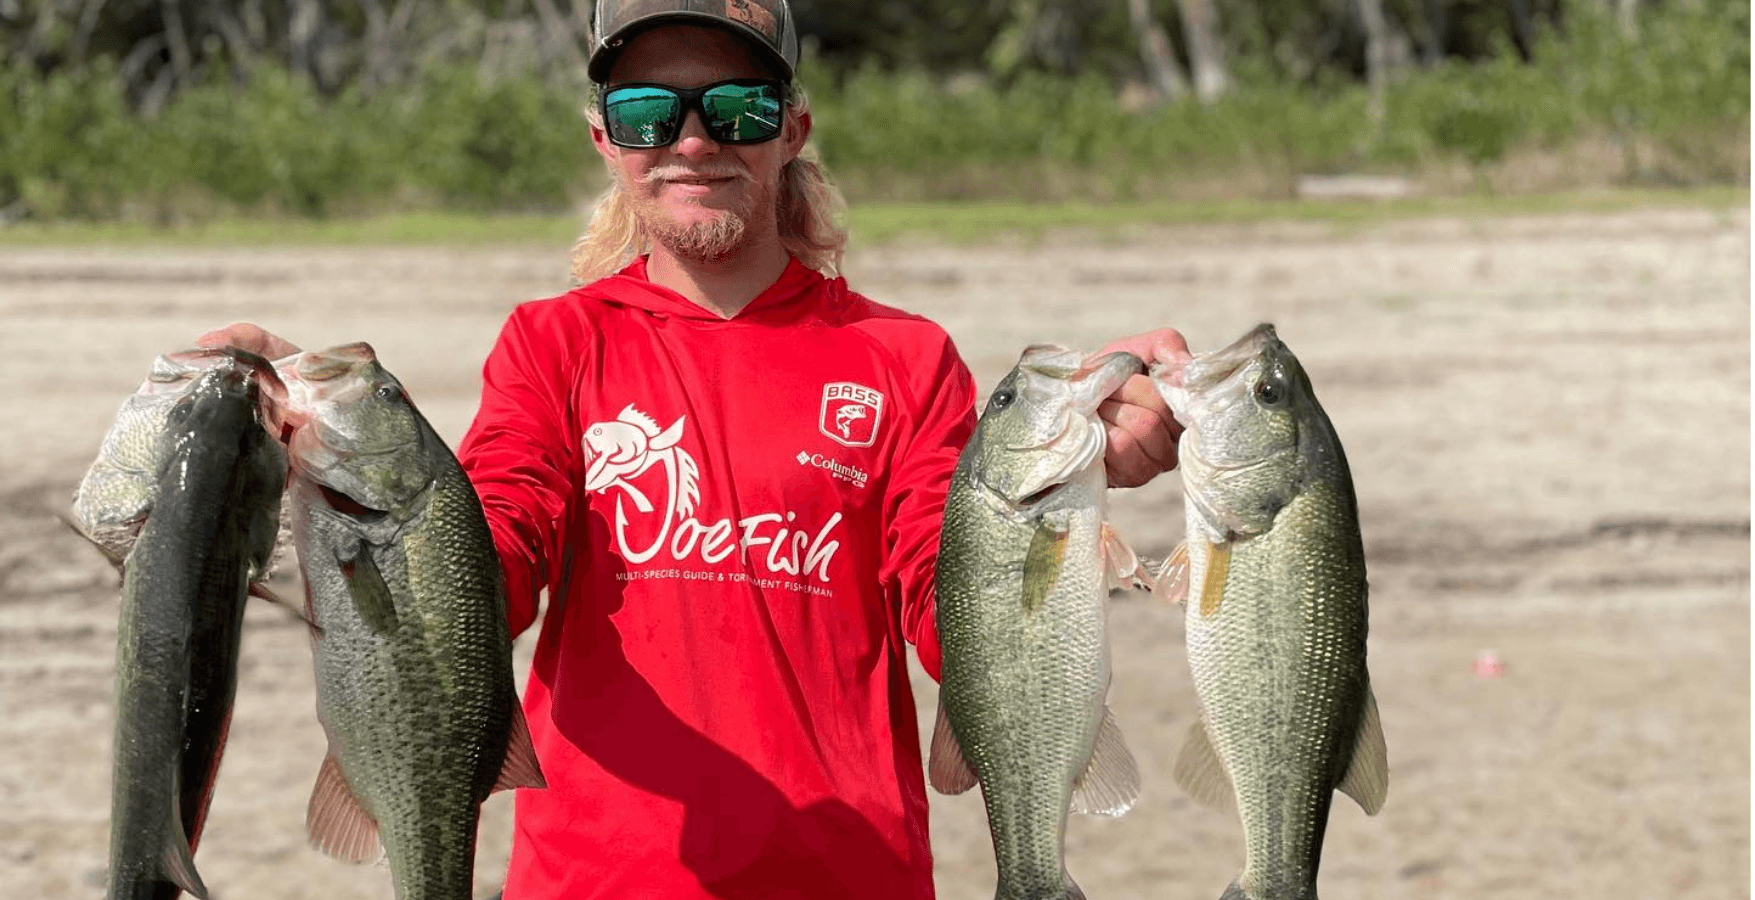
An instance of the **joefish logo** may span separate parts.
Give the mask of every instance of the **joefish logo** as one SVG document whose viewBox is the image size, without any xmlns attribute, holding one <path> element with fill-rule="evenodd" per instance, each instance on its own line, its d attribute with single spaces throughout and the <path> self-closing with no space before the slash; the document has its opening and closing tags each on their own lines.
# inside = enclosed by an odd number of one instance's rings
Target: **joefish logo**
<svg viewBox="0 0 1755 900">
<path fill-rule="evenodd" d="M 855 383 L 827 383 L 824 388 L 819 420 L 819 430 L 826 436 L 848 447 L 869 447 L 875 443 L 884 405 L 884 395 L 875 390 Z"/>
</svg>

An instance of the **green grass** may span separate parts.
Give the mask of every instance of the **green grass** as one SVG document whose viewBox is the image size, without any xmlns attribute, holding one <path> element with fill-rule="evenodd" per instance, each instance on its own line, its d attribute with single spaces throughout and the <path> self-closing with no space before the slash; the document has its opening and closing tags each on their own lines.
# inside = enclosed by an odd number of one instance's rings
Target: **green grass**
<svg viewBox="0 0 1755 900">
<path fill-rule="evenodd" d="M 1628 189 L 1588 193 L 1410 198 L 1377 202 L 1265 201 L 1029 204 L 1010 202 L 911 203 L 863 203 L 850 210 L 850 225 L 855 245 L 879 244 L 900 239 L 924 239 L 966 243 L 1013 237 L 1035 239 L 1053 230 L 1076 229 L 1109 232 L 1150 225 L 1245 224 L 1278 221 L 1313 222 L 1348 231 L 1398 219 L 1443 216 L 1483 218 L 1534 214 L 1612 212 L 1647 207 L 1700 207 L 1727 211 L 1750 206 L 1749 190 L 1740 186 L 1672 190 Z M 166 228 L 123 222 L 45 224 L 21 223 L 0 229 L 0 248 L 35 246 L 152 246 L 199 247 L 404 245 L 411 246 L 568 245 L 583 226 L 581 217 L 434 212 L 353 219 L 222 219 L 200 225 Z"/>
</svg>

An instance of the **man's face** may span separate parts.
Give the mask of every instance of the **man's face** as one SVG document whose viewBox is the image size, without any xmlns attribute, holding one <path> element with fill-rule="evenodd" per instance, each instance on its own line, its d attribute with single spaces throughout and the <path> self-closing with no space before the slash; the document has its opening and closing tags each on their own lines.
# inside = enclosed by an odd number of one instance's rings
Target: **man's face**
<svg viewBox="0 0 1755 900">
<path fill-rule="evenodd" d="M 808 134 L 809 118 L 788 114 L 781 136 L 761 144 L 721 145 L 706 133 L 698 112 L 688 111 L 675 143 L 647 150 L 612 145 L 602 129 L 593 127 L 593 139 L 641 221 L 659 244 L 678 257 L 705 262 L 724 258 L 751 239 L 776 230 L 776 207 L 782 167 L 799 153 Z M 740 38 L 720 29 L 678 25 L 659 27 L 638 35 L 620 55 L 606 81 L 606 86 L 639 82 L 689 89 L 734 78 L 773 78 Z"/>
</svg>

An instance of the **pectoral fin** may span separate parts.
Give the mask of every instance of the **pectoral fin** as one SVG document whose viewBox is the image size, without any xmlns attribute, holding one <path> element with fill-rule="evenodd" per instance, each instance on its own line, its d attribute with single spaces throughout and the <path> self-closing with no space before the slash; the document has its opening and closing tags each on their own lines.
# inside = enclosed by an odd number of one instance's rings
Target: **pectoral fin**
<svg viewBox="0 0 1755 900">
<path fill-rule="evenodd" d="M 1227 578 L 1232 546 L 1228 543 L 1221 544 L 1209 544 L 1208 548 L 1200 593 L 1200 615 L 1204 618 L 1210 618 L 1218 613 L 1224 598 L 1224 589 Z"/>
<path fill-rule="evenodd" d="M 1025 612 L 1034 612 L 1040 608 L 1059 577 L 1064 561 L 1070 531 L 1058 528 L 1044 520 L 1040 522 L 1032 535 L 1023 565 L 1022 604 Z"/>
<path fill-rule="evenodd" d="M 1213 745 L 1208 727 L 1203 719 L 1197 719 L 1191 727 L 1186 741 L 1174 765 L 1173 778 L 1192 798 L 1203 805 L 1223 809 L 1231 805 L 1235 800 L 1233 785 Z"/>
<path fill-rule="evenodd" d="M 1381 808 L 1386 798 L 1389 778 L 1386 745 L 1379 713 L 1373 692 L 1367 684 L 1357 741 L 1349 767 L 1338 789 L 1355 799 L 1368 815 L 1375 815 Z"/>
<path fill-rule="evenodd" d="M 1152 580 L 1145 573 L 1139 558 L 1109 523 L 1102 525 L 1101 551 L 1103 555 L 1106 592 L 1112 593 L 1117 590 L 1131 589 L 1138 585 L 1145 585 L 1149 590 Z"/>
<path fill-rule="evenodd" d="M 1152 590 L 1154 596 L 1166 603 L 1186 606 L 1189 589 L 1189 564 L 1187 544 L 1184 542 L 1176 546 L 1169 558 L 1165 560 L 1155 575 Z"/>
<path fill-rule="evenodd" d="M 1092 757 L 1084 773 L 1075 780 L 1071 806 L 1073 812 L 1114 816 L 1125 814 L 1132 808 L 1139 796 L 1140 778 L 1137 764 L 1127 745 L 1111 711 L 1105 706 Z"/>
<path fill-rule="evenodd" d="M 307 831 L 312 844 L 331 856 L 352 863 L 364 863 L 375 860 L 382 850 L 378 824 L 364 808 L 345 781 L 337 757 L 326 755 L 320 768 L 307 811 Z"/>
<path fill-rule="evenodd" d="M 282 608 L 292 616 L 302 622 L 315 634 L 321 634 L 321 629 L 308 614 L 303 604 L 294 603 L 282 597 L 271 589 L 265 583 L 258 581 L 251 581 L 247 591 L 248 595 L 258 597 Z"/>
<path fill-rule="evenodd" d="M 341 572 L 347 584 L 350 596 L 361 619 L 375 634 L 384 635 L 394 632 L 399 624 L 391 591 L 370 552 L 370 545 L 361 539 L 351 560 L 338 558 Z"/>
<path fill-rule="evenodd" d="M 949 723 L 943 700 L 941 698 L 929 752 L 929 779 L 934 789 L 943 794 L 954 795 L 967 791 L 977 783 L 977 775 L 964 756 Z"/>
</svg>

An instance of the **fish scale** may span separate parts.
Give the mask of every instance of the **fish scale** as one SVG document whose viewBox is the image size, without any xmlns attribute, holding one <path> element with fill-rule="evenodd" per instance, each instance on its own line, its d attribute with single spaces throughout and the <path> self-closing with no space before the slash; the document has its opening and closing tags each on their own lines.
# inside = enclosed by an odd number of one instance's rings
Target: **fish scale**
<svg viewBox="0 0 1755 900">
<path fill-rule="evenodd" d="M 1179 449 L 1186 491 L 1185 604 L 1187 657 L 1203 713 L 1175 766 L 1176 779 L 1203 803 L 1235 802 L 1245 833 L 1245 866 L 1221 900 L 1314 900 L 1323 840 L 1335 789 L 1350 793 L 1369 814 L 1378 811 L 1387 789 L 1387 764 L 1366 664 L 1367 614 L 1365 563 L 1350 472 L 1337 438 L 1298 362 L 1267 325 L 1225 349 L 1195 358 L 1173 386 L 1155 371 L 1158 388 L 1186 428 Z"/>
<path fill-rule="evenodd" d="M 936 621 L 943 658 L 939 717 L 932 740 L 930 774 L 935 789 L 956 794 L 980 782 L 995 852 L 999 900 L 1083 898 L 1064 866 L 1064 840 L 1069 810 L 1124 813 L 1137 793 L 1137 771 L 1104 703 L 1111 675 L 1105 634 L 1106 566 L 1104 439 L 1095 406 L 1141 366 L 1131 355 L 1113 354 L 1085 369 L 1073 351 L 1033 346 L 996 390 L 952 476 L 943 517 L 935 584 Z"/>
<path fill-rule="evenodd" d="M 150 511 L 136 537 L 129 533 L 116 664 L 117 691 L 108 890 L 110 900 L 171 900 L 184 889 L 205 892 L 191 857 L 202 831 L 229 728 L 236 683 L 244 606 L 251 580 L 263 574 L 272 548 L 286 458 L 260 425 L 255 372 L 268 370 L 265 360 L 225 357 L 204 359 L 205 372 L 182 385 L 173 407 L 153 413 L 149 422 L 125 416 L 119 427 L 139 430 L 127 441 L 105 446 L 139 445 L 158 428 L 157 448 L 149 456 L 135 455 L 128 464 L 146 464 L 152 488 L 127 487 L 126 496 L 145 499 Z M 120 480 L 88 480 L 81 488 L 89 502 L 76 511 L 81 517 L 120 507 L 104 492 L 122 489 Z"/>
<path fill-rule="evenodd" d="M 1365 615 L 1346 573 L 1363 567 L 1322 564 L 1339 556 L 1310 558 L 1286 550 L 1287 542 L 1302 539 L 1334 518 L 1317 498 L 1301 498 L 1281 512 L 1276 531 L 1241 543 L 1233 549 L 1219 612 L 1208 618 L 1192 603 L 1187 614 L 1187 645 L 1191 671 L 1215 742 L 1237 787 L 1237 803 L 1246 831 L 1246 858 L 1242 883 L 1269 897 L 1296 897 L 1306 884 L 1313 885 L 1334 787 L 1345 773 L 1335 768 L 1349 759 L 1365 681 Z M 1190 550 L 1191 582 L 1204 579 L 1207 552 Z M 1285 559 L 1304 559 L 1313 565 L 1301 571 L 1285 566 Z"/>
<path fill-rule="evenodd" d="M 983 502 L 971 492 L 954 490 L 945 512 L 948 541 L 941 545 L 940 641 L 945 648 L 943 694 L 948 713 L 977 707 L 989 713 L 964 716 L 958 735 L 965 757 L 982 778 L 984 802 L 993 831 L 1002 897 L 1061 897 L 1067 880 L 1061 853 L 1073 781 L 1083 770 L 1100 723 L 1110 673 L 1103 652 L 1102 574 L 1097 565 L 1069 568 L 1036 616 L 1017 615 L 1021 590 L 982 591 L 974 586 L 994 583 L 978 572 L 993 556 L 1030 543 L 1034 522 L 987 522 L 984 529 L 960 527 L 972 517 L 981 518 Z M 1098 560 L 1100 515 L 1094 503 L 1090 509 L 1063 516 L 1069 533 L 1067 557 Z M 1102 490 L 1100 470 L 1069 489 L 1090 499 Z M 959 653 L 965 645 L 983 648 L 979 653 Z"/>
<path fill-rule="evenodd" d="M 305 420 L 293 437 L 295 534 L 312 617 L 321 632 L 313 641 L 319 714 L 330 744 L 313 793 L 307 824 L 319 847 L 345 860 L 364 861 L 385 850 L 399 900 L 465 900 L 471 895 L 479 805 L 497 787 L 543 786 L 516 696 L 498 562 L 479 501 L 450 451 L 364 344 L 303 356 L 286 375 L 299 413 Z"/>
</svg>

